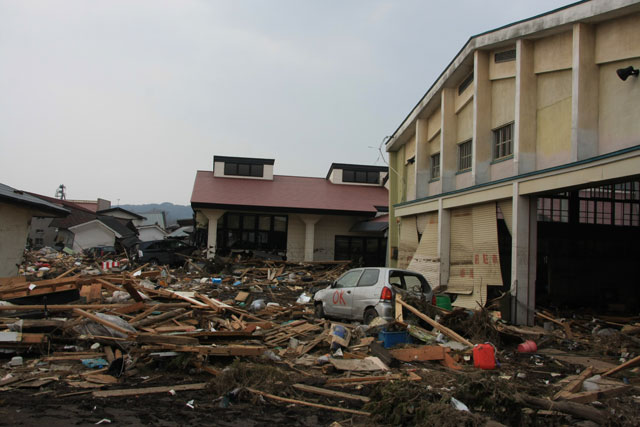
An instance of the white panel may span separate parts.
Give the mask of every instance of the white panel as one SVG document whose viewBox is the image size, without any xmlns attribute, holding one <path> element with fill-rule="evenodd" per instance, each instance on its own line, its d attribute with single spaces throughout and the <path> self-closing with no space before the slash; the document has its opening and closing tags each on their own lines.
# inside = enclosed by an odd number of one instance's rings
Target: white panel
<svg viewBox="0 0 640 427">
<path fill-rule="evenodd" d="M 399 248 L 398 267 L 404 269 L 408 267 L 418 246 L 418 236 L 415 216 L 401 218 L 400 227 L 400 239 Z"/>
<path fill-rule="evenodd" d="M 433 213 L 418 215 L 418 223 L 424 220 L 424 226 L 419 245 L 407 269 L 422 273 L 427 279 L 429 283 L 432 287 L 439 287 L 440 258 L 438 256 L 438 212 Z"/>
</svg>

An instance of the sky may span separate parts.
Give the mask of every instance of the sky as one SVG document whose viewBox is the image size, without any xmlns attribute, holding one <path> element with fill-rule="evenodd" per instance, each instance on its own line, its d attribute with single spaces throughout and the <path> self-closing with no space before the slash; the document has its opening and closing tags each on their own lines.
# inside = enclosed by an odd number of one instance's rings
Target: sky
<svg viewBox="0 0 640 427">
<path fill-rule="evenodd" d="M 196 170 L 212 170 L 213 155 L 275 158 L 274 174 L 325 177 L 332 162 L 384 165 L 378 149 L 384 138 L 392 133 L 471 36 L 572 3 L 558 0 L 428 0 L 318 0 L 144 1 L 0 0 L 0 182 L 19 189 L 53 197 L 60 183 L 66 186 L 67 199 L 108 199 L 114 205 L 170 202 L 189 205 Z"/>
</svg>

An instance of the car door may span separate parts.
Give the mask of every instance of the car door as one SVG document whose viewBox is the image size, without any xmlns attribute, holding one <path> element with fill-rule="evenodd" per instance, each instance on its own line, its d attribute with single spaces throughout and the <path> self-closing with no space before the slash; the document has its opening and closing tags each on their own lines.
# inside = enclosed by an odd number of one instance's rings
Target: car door
<svg viewBox="0 0 640 427">
<path fill-rule="evenodd" d="M 328 297 L 325 306 L 326 306 L 325 313 L 332 316 L 343 318 L 351 318 L 354 292 L 353 292 L 363 271 L 362 269 L 355 269 L 349 271 L 339 278 L 333 285 L 331 289 L 331 293 Z"/>
<path fill-rule="evenodd" d="M 353 291 L 353 299 L 351 317 L 355 319 L 363 319 L 365 309 L 370 306 L 374 306 L 380 301 L 380 292 L 379 287 L 375 286 L 380 280 L 381 273 L 379 268 L 365 268 L 358 281 L 357 285 Z"/>
</svg>

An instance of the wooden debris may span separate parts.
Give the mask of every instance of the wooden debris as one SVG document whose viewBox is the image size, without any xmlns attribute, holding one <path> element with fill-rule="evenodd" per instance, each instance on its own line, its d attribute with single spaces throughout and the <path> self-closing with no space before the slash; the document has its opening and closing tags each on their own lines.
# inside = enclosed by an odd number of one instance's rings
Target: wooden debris
<svg viewBox="0 0 640 427">
<path fill-rule="evenodd" d="M 372 415 L 368 412 L 355 410 L 344 408 L 330 406 L 303 401 L 298 400 L 294 399 L 286 398 L 274 395 L 250 388 L 246 388 L 251 392 L 271 399 L 288 403 L 298 404 L 308 406 L 329 410 L 341 412 L 349 413 L 357 415 L 369 416 Z"/>
<path fill-rule="evenodd" d="M 640 355 L 616 367 L 609 370 L 602 374 L 602 376 L 608 376 L 625 369 L 640 363 Z"/>
<path fill-rule="evenodd" d="M 421 346 L 421 347 L 397 349 L 390 350 L 391 355 L 397 359 L 406 362 L 421 361 L 444 360 L 445 356 L 445 348 L 438 346 Z"/>
<path fill-rule="evenodd" d="M 131 396 L 164 393 L 168 393 L 172 390 L 176 392 L 180 391 L 201 390 L 205 389 L 208 383 L 196 383 L 194 384 L 187 384 L 171 386 L 163 386 L 143 388 L 133 388 L 127 389 L 95 391 L 92 393 L 94 397 L 102 398 Z"/>
<path fill-rule="evenodd" d="M 569 383 L 553 396 L 552 400 L 557 400 L 569 396 L 577 391 L 581 389 L 583 382 L 593 374 L 593 367 L 589 366 L 591 367 L 586 368 L 582 373 Z"/>
<path fill-rule="evenodd" d="M 301 391 L 320 395 L 328 397 L 332 397 L 340 399 L 350 400 L 364 402 L 369 402 L 371 399 L 368 397 L 352 394 L 336 391 L 326 389 L 303 384 L 294 384 L 292 387 Z"/>
</svg>

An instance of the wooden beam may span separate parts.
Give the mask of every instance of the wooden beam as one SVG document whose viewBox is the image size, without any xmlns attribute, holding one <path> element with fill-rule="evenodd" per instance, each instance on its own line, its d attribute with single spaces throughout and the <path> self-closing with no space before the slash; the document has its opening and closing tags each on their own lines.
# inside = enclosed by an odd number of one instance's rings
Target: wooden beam
<svg viewBox="0 0 640 427">
<path fill-rule="evenodd" d="M 261 395 L 268 398 L 279 401 L 307 406 L 329 410 L 341 412 L 349 413 L 357 415 L 370 416 L 372 413 L 367 412 L 338 407 L 330 406 L 303 401 L 294 399 L 286 398 L 263 392 L 252 388 L 247 388 L 247 390 L 255 394 Z"/>
<path fill-rule="evenodd" d="M 445 356 L 445 348 L 438 346 L 420 346 L 422 347 L 410 348 L 406 348 L 390 350 L 391 355 L 395 358 L 401 361 L 406 362 L 421 361 L 444 360 Z"/>
<path fill-rule="evenodd" d="M 117 397 L 141 395 L 151 394 L 168 393 L 172 390 L 177 392 L 178 391 L 203 390 L 207 387 L 208 383 L 197 383 L 193 384 L 187 384 L 171 386 L 163 386 L 143 388 L 137 388 L 114 390 L 102 390 L 93 392 L 93 397 Z"/>
<path fill-rule="evenodd" d="M 294 384 L 292 387 L 301 391 L 320 395 L 328 397 L 332 397 L 336 398 L 363 402 L 367 403 L 371 400 L 369 397 L 346 393 L 308 385 L 302 384 Z"/>
<path fill-rule="evenodd" d="M 570 394 L 565 396 L 560 397 L 562 400 L 572 402 L 586 404 L 594 402 L 602 399 L 621 395 L 632 389 L 631 385 L 622 384 L 621 386 L 605 389 L 592 391 L 588 391 Z"/>
<path fill-rule="evenodd" d="M 608 376 L 625 369 L 634 365 L 640 362 L 640 355 L 636 357 L 602 374 L 602 376 Z"/>
<path fill-rule="evenodd" d="M 132 332 L 108 321 L 101 318 L 93 314 L 87 312 L 81 309 L 75 308 L 74 307 L 73 312 L 83 317 L 85 317 L 98 323 L 102 324 L 102 325 L 122 333 L 129 336 L 136 334 Z"/>
<path fill-rule="evenodd" d="M 471 348 L 474 347 L 472 343 L 456 333 L 450 329 L 440 324 L 426 315 L 422 313 L 416 309 L 412 306 L 402 300 L 400 294 L 396 294 L 396 301 L 399 301 L 401 305 L 402 305 L 417 316 L 435 328 L 441 331 L 445 335 L 450 338 L 463 344 Z"/>
<path fill-rule="evenodd" d="M 593 367 L 588 367 L 578 376 L 566 385 L 559 391 L 553 396 L 552 400 L 557 400 L 560 398 L 565 397 L 572 394 L 581 389 L 583 382 L 592 375 L 593 371 Z"/>
</svg>

